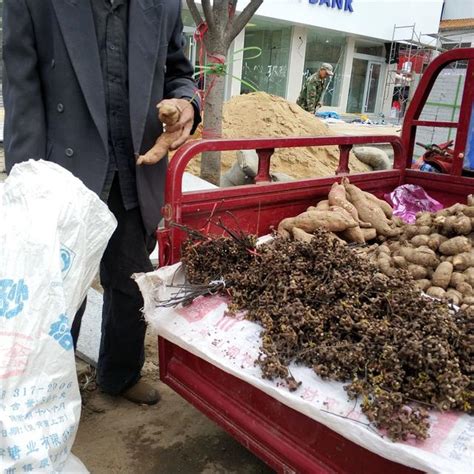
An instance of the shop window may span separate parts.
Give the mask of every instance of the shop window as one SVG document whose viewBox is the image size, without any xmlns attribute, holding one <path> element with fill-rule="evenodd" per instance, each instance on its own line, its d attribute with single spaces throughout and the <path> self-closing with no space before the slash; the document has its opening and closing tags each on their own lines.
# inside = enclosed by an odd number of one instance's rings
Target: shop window
<svg viewBox="0 0 474 474">
<path fill-rule="evenodd" d="M 385 50 L 383 45 L 357 45 L 356 43 L 355 51 L 356 53 L 361 54 L 380 57 L 385 56 Z"/>
<path fill-rule="evenodd" d="M 245 48 L 252 47 L 257 47 L 261 49 L 262 53 L 258 58 L 250 58 L 255 55 L 255 50 L 245 51 L 243 59 L 242 79 L 251 84 L 258 90 L 279 96 L 285 97 L 286 92 L 290 46 L 291 30 L 289 27 L 282 27 L 277 24 L 259 22 L 256 26 L 247 27 L 245 31 Z M 241 93 L 247 93 L 253 91 L 242 82 Z"/>
<path fill-rule="evenodd" d="M 304 80 L 314 73 L 318 71 L 323 62 L 333 65 L 334 75 L 327 83 L 326 90 L 324 94 L 323 101 L 325 106 L 330 106 L 337 107 L 339 103 L 341 87 L 343 79 L 342 72 L 344 58 L 346 38 L 341 34 L 309 31 L 307 37 L 304 71 Z"/>
</svg>

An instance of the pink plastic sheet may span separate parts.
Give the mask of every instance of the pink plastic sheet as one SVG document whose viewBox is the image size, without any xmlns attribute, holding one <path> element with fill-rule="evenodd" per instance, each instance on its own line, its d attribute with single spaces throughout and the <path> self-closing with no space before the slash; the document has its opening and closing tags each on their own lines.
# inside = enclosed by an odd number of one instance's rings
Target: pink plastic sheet
<svg viewBox="0 0 474 474">
<path fill-rule="evenodd" d="M 443 209 L 443 205 L 439 202 L 429 196 L 422 187 L 415 185 L 407 184 L 398 187 L 391 193 L 385 195 L 385 199 L 390 203 L 394 210 L 393 215 L 398 216 L 406 222 L 412 224 L 415 222 L 417 212 L 435 212 Z"/>
</svg>

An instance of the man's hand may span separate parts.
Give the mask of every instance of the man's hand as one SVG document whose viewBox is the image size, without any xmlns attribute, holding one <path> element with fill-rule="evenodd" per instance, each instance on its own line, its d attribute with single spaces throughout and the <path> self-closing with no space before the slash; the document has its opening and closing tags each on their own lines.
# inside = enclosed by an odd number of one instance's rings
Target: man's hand
<svg viewBox="0 0 474 474">
<path fill-rule="evenodd" d="M 171 133 L 176 132 L 181 132 L 179 136 L 170 146 L 170 150 L 175 150 L 186 142 L 190 135 L 194 122 L 194 108 L 190 101 L 183 99 L 165 99 L 158 105 L 168 103 L 174 105 L 180 110 L 180 119 L 175 125 L 166 127 L 166 131 Z"/>
</svg>

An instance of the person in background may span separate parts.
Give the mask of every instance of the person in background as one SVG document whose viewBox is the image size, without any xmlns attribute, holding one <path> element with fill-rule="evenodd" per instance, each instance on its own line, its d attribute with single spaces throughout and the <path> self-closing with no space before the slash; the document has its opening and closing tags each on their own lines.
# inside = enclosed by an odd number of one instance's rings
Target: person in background
<svg viewBox="0 0 474 474">
<path fill-rule="evenodd" d="M 333 76 L 333 68 L 331 64 L 327 63 L 323 63 L 320 68 L 319 71 L 311 75 L 305 82 L 298 98 L 297 103 L 298 105 L 308 112 L 315 114 L 318 108 L 322 106 L 322 97 L 326 86 L 327 80 L 329 77 Z"/>
<path fill-rule="evenodd" d="M 69 170 L 107 203 L 119 223 L 101 260 L 100 276 L 104 294 L 101 343 L 98 365 L 98 384 L 102 391 L 112 395 L 120 395 L 136 403 L 155 404 L 160 397 L 156 389 L 140 379 L 144 358 L 145 321 L 141 312 L 143 301 L 137 286 L 131 278 L 132 273 L 153 271 L 149 256 L 156 244 L 155 231 L 161 218 L 167 163 L 166 158 L 154 165 L 136 166 L 135 157 L 149 150 L 163 130 L 157 115 L 156 104 L 167 100 L 182 110 L 181 119 L 170 131 L 180 131 L 180 136 L 170 147 L 175 149 L 185 142 L 200 120 L 200 107 L 192 67 L 185 55 L 181 14 L 181 0 L 4 0 L 3 35 L 5 126 L 5 154 L 8 173 L 16 163 L 31 159 L 44 159 L 58 164 Z M 78 339 L 81 318 L 85 308 L 84 303 L 75 318 L 71 331 L 75 345 Z"/>
</svg>

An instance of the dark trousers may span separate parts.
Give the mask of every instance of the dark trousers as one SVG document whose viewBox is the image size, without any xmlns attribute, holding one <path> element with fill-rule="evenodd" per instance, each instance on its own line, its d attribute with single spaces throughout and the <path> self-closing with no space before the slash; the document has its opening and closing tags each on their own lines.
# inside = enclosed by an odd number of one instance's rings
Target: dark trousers
<svg viewBox="0 0 474 474">
<path fill-rule="evenodd" d="M 136 383 L 139 379 L 144 360 L 144 343 L 146 324 L 142 314 L 143 300 L 136 284 L 131 278 L 132 273 L 153 271 L 149 256 L 156 243 L 155 237 L 146 234 L 139 208 L 126 210 L 123 205 L 118 178 L 115 176 L 108 199 L 108 205 L 118 222 L 118 226 L 109 242 L 100 265 L 100 276 L 104 294 L 102 321 L 102 332 L 97 374 L 99 386 L 104 392 L 114 395 L 119 394 Z M 71 331 L 75 344 L 79 335 L 80 324 L 85 308 L 85 301 L 76 315 Z"/>
</svg>

